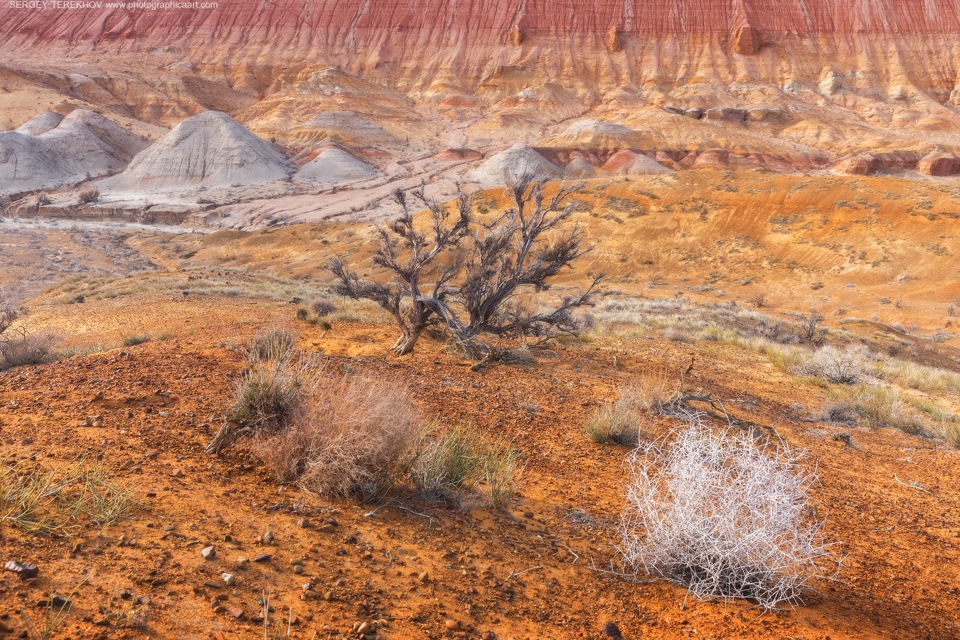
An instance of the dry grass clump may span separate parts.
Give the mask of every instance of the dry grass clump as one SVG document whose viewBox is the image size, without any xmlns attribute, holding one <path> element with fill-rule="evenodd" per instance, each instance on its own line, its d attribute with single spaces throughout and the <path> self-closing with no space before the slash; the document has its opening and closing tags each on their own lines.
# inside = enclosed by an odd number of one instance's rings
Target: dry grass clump
<svg viewBox="0 0 960 640">
<path fill-rule="evenodd" d="M 103 529 L 127 516 L 135 510 L 134 491 L 117 483 L 98 461 L 80 460 L 72 464 L 53 469 L 38 465 L 28 468 L 19 465 L 0 469 L 0 524 L 7 522 L 31 532 L 65 536 L 77 533 L 82 527 L 80 516 L 86 516 L 90 522 Z"/>
<path fill-rule="evenodd" d="M 520 459 L 520 454 L 517 450 L 502 443 L 497 443 L 488 447 L 484 457 L 482 473 L 484 482 L 488 488 L 492 504 L 498 509 L 506 510 L 516 499 L 521 477 L 524 471 L 524 467 Z"/>
<path fill-rule="evenodd" d="M 255 450 L 281 480 L 296 483 L 305 490 L 325 496 L 358 496 L 368 501 L 380 497 L 405 474 L 411 449 L 420 432 L 419 414 L 412 404 L 409 391 L 401 385 L 383 380 L 359 378 L 342 378 L 309 385 L 303 399 L 278 431 L 265 433 L 256 441 Z"/>
<path fill-rule="evenodd" d="M 922 421 L 913 413 L 896 388 L 886 387 L 878 387 L 862 383 L 851 388 L 835 390 L 823 401 L 819 418 L 825 421 L 843 424 L 853 424 L 869 428 L 892 427 L 913 435 L 922 435 L 926 433 L 926 428 Z"/>
<path fill-rule="evenodd" d="M 313 362 L 291 351 L 284 352 L 278 357 L 263 356 L 260 351 L 252 347 L 248 353 L 248 368 L 236 385 L 234 391 L 235 400 L 229 415 L 229 421 L 243 425 L 257 433 L 275 431 L 282 427 L 294 413 L 302 407 L 310 386 L 316 377 L 316 367 Z M 262 345 L 268 350 L 280 349 L 280 342 L 269 346 Z"/>
<path fill-rule="evenodd" d="M 954 422 L 944 423 L 941 433 L 942 439 L 954 448 L 960 449 L 960 423 Z"/>
<path fill-rule="evenodd" d="M 747 436 L 712 431 L 695 422 L 671 437 L 638 449 L 631 457 L 626 510 L 621 518 L 619 550 L 626 565 L 635 572 L 645 571 L 686 587 L 692 594 L 704 598 L 748 598 L 767 608 L 798 601 L 814 580 L 827 576 L 821 567 L 831 554 L 821 535 L 822 523 L 812 518 L 809 493 L 816 476 L 799 465 L 802 456 L 786 447 L 774 448 L 759 445 Z"/>
<path fill-rule="evenodd" d="M 289 358 L 296 349 L 296 340 L 292 333 L 285 329 L 276 328 L 258 335 L 243 349 L 248 361 L 255 359 L 280 361 Z"/>
<path fill-rule="evenodd" d="M 592 413 L 585 422 L 584 429 L 592 440 L 599 444 L 614 444 L 631 447 L 636 445 L 639 441 L 640 431 L 639 417 L 635 412 L 628 410 L 618 402 L 604 404 Z"/>
<path fill-rule="evenodd" d="M 492 504 L 499 509 L 507 509 L 515 499 L 523 469 L 519 452 L 502 442 L 489 443 L 473 428 L 461 426 L 445 432 L 425 431 L 417 443 L 416 456 L 410 468 L 410 476 L 419 493 L 425 497 L 458 504 L 462 495 L 478 482 L 486 483 Z"/>
<path fill-rule="evenodd" d="M 663 413 L 677 400 L 679 389 L 677 383 L 671 381 L 665 371 L 658 370 L 644 373 L 629 385 L 623 387 L 616 402 L 604 404 L 586 419 L 584 428 L 593 441 L 602 444 L 616 444 L 624 446 L 636 446 L 640 439 L 640 428 L 643 413 Z"/>
</svg>

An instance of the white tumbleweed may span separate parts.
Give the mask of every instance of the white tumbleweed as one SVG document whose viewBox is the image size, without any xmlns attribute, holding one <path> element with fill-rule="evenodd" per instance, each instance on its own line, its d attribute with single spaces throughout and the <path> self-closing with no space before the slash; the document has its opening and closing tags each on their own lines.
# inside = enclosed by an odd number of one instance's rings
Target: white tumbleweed
<svg viewBox="0 0 960 640">
<path fill-rule="evenodd" d="M 803 455 L 783 445 L 776 447 L 759 445 L 750 435 L 712 431 L 693 418 L 690 425 L 669 437 L 637 449 L 629 459 L 630 477 L 627 489 L 627 506 L 620 524 L 621 541 L 619 548 L 626 565 L 635 573 L 642 571 L 682 585 L 698 598 L 747 598 L 771 609 L 780 603 L 796 603 L 813 580 L 831 575 L 823 569 L 837 563 L 822 536 L 823 522 L 812 516 L 808 493 L 816 481 L 816 473 L 798 464 Z"/>
</svg>

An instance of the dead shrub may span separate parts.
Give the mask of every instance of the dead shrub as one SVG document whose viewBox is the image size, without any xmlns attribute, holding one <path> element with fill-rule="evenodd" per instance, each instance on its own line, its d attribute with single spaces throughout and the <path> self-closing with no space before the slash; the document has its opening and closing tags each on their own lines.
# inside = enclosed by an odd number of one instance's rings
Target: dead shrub
<svg viewBox="0 0 960 640">
<path fill-rule="evenodd" d="M 325 297 L 321 297 L 313 300 L 310 304 L 310 308 L 315 315 L 319 317 L 323 317 L 331 315 L 336 312 L 338 308 L 336 302 L 331 298 Z"/>
<path fill-rule="evenodd" d="M 0 371 L 16 367 L 40 364 L 46 361 L 57 340 L 53 334 L 45 333 L 32 333 L 24 329 L 17 331 L 8 331 L 0 336 Z"/>
<path fill-rule="evenodd" d="M 321 383 L 308 385 L 309 392 L 280 430 L 262 435 L 254 444 L 255 451 L 282 481 L 295 482 L 303 489 L 320 495 L 341 497 L 356 496 L 369 501 L 382 496 L 407 470 L 411 448 L 420 431 L 419 413 L 412 404 L 409 391 L 401 384 L 375 379 L 345 377 L 338 380 L 324 379 Z"/>
<path fill-rule="evenodd" d="M 635 573 L 643 571 L 684 586 L 698 598 L 746 598 L 770 609 L 783 602 L 796 603 L 815 579 L 830 576 L 822 570 L 830 561 L 830 550 L 821 537 L 822 523 L 813 517 L 808 493 L 816 481 L 814 474 L 800 466 L 801 455 L 783 446 L 776 448 L 760 445 L 747 436 L 714 432 L 695 422 L 668 438 L 637 449 L 630 461 L 630 477 L 627 488 L 628 506 L 621 519 L 619 551 L 627 567 Z"/>
<path fill-rule="evenodd" d="M 97 202 L 100 198 L 100 191 L 96 188 L 89 189 L 78 192 L 78 202 L 81 204 L 87 204 Z"/>
</svg>

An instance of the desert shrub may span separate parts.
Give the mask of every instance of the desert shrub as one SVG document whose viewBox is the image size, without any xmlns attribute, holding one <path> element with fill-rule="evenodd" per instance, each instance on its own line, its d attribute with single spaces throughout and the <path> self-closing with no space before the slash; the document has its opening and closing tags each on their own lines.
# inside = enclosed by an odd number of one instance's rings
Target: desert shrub
<svg viewBox="0 0 960 640">
<path fill-rule="evenodd" d="M 32 333 L 23 329 L 19 331 L 9 331 L 0 336 L 0 371 L 16 367 L 39 364 L 46 361 L 56 341 L 56 337 L 48 333 Z"/>
<path fill-rule="evenodd" d="M 843 424 L 853 424 L 870 428 L 892 427 L 914 435 L 924 434 L 926 429 L 921 420 L 911 412 L 897 389 L 888 387 L 878 387 L 862 383 L 852 388 L 832 391 L 822 404 L 819 417 L 824 421 Z"/>
<path fill-rule="evenodd" d="M 333 299 L 325 297 L 321 297 L 313 300 L 310 304 L 310 308 L 315 315 L 319 317 L 324 317 L 332 314 L 336 312 L 338 307 L 336 303 Z"/>
<path fill-rule="evenodd" d="M 80 204 L 86 204 L 95 202 L 99 200 L 100 196 L 100 192 L 97 188 L 92 188 L 79 192 L 78 196 L 78 200 Z"/>
<path fill-rule="evenodd" d="M 462 427 L 440 434 L 425 434 L 418 445 L 416 458 L 410 470 L 411 477 L 419 492 L 428 497 L 451 500 L 474 482 L 483 464 L 483 444 L 476 432 L 466 427 Z"/>
<path fill-rule="evenodd" d="M 22 296 L 18 290 L 13 287 L 8 285 L 0 284 L 0 334 L 3 334 L 23 312 L 22 301 Z"/>
<path fill-rule="evenodd" d="M 282 360 L 287 358 L 295 351 L 296 340 L 290 331 L 283 329 L 274 329 L 258 334 L 244 349 L 245 353 L 249 359 L 272 360 Z"/>
<path fill-rule="evenodd" d="M 367 501 L 381 496 L 406 473 L 411 449 L 420 432 L 419 414 L 412 404 L 409 391 L 402 385 L 388 381 L 355 377 L 344 377 L 308 385 L 309 391 L 280 430 L 264 433 L 254 444 L 255 451 L 282 481 L 295 482 L 306 491 L 327 496 L 359 496 Z"/>
<path fill-rule="evenodd" d="M 800 455 L 785 447 L 775 448 L 758 445 L 749 436 L 714 432 L 695 422 L 672 436 L 636 450 L 631 459 L 627 495 L 628 506 L 621 519 L 619 549 L 626 566 L 636 573 L 642 570 L 681 585 L 698 597 L 747 598 L 769 608 L 784 602 L 797 602 L 813 580 L 825 575 L 821 568 L 831 554 L 821 535 L 822 524 L 812 517 L 808 494 L 815 481 L 814 475 L 800 466 Z"/>
<path fill-rule="evenodd" d="M 827 345 L 813 352 L 809 359 L 801 364 L 797 373 L 815 376 L 832 383 L 848 385 L 856 384 L 863 378 L 869 366 L 867 359 L 866 349 L 858 347 L 835 348 Z"/>
</svg>

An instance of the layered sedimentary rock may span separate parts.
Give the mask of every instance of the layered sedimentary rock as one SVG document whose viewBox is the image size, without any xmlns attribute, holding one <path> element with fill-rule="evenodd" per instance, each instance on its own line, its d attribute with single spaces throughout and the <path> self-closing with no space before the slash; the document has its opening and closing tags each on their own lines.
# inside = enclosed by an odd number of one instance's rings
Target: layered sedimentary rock
<svg viewBox="0 0 960 640">
<path fill-rule="evenodd" d="M 0 7 L 0 114 L 17 126 L 13 94 L 28 92 L 100 106 L 146 123 L 168 127 L 204 110 L 225 110 L 258 135 L 308 154 L 329 143 L 411 158 L 446 148 L 498 148 L 520 141 L 536 147 L 564 166 L 581 157 L 596 167 L 622 149 L 673 158 L 667 166 L 733 167 L 796 170 L 827 168 L 844 157 L 912 151 L 921 157 L 935 150 L 960 154 L 960 3 L 956 0 L 575 0 L 396 0 L 230 0 L 213 9 L 165 10 Z"/>
</svg>

